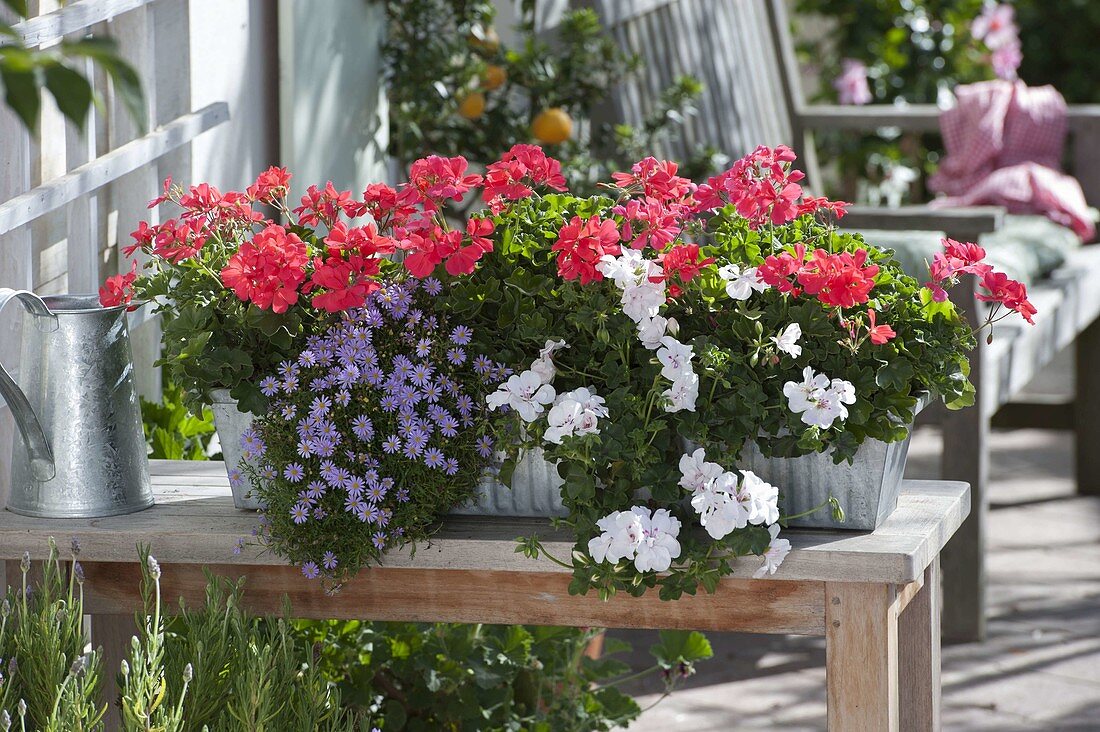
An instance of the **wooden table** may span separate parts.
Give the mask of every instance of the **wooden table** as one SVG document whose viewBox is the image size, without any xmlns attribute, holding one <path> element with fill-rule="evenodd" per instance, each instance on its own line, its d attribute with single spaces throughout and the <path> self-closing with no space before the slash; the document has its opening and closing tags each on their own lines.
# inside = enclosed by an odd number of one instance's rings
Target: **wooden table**
<svg viewBox="0 0 1100 732">
<path fill-rule="evenodd" d="M 826 636 L 829 729 L 837 730 L 938 730 L 940 650 L 938 554 L 969 512 L 969 487 L 955 482 L 906 481 L 896 512 L 874 533 L 785 531 L 794 548 L 773 579 L 751 580 L 760 559 L 739 560 L 716 592 L 662 603 L 654 591 L 641 598 L 619 595 L 604 603 L 594 596 L 568 595 L 569 572 L 546 560 L 530 560 L 514 552 L 516 537 L 538 532 L 553 555 L 567 557 L 572 543 L 539 520 L 454 517 L 426 547 L 388 554 L 385 566 L 363 571 L 336 596 L 325 596 L 318 583 L 304 580 L 299 570 L 250 545 L 234 555 L 237 540 L 250 537 L 258 516 L 233 509 L 222 463 L 153 462 L 155 508 L 126 516 L 96 519 L 45 520 L 0 514 L 0 560 L 16 560 L 28 549 L 36 560 L 45 557 L 49 535 L 63 545 L 72 537 L 80 539 L 88 611 L 92 614 L 94 641 L 111 654 L 132 633 L 132 613 L 140 606 L 137 544 L 148 544 L 163 568 L 162 587 L 169 607 L 179 595 L 195 606 L 204 601 L 204 566 L 225 577 L 247 576 L 245 604 L 258 613 L 278 613 L 287 595 L 297 617 L 687 629 Z"/>
</svg>

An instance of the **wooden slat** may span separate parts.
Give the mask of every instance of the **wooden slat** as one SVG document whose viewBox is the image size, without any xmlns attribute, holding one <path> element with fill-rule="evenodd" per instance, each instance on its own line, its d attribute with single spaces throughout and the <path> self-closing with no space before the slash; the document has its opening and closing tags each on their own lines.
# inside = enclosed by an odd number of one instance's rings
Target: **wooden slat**
<svg viewBox="0 0 1100 732">
<path fill-rule="evenodd" d="M 825 596 L 826 616 L 826 658 L 828 725 L 830 730 L 862 730 L 880 732 L 896 732 L 899 726 L 898 647 L 897 605 L 893 587 L 883 585 L 827 583 Z"/>
<path fill-rule="evenodd" d="M 940 586 L 937 560 L 927 569 L 919 592 L 899 608 L 898 632 L 899 654 L 899 694 L 900 728 L 903 732 L 939 732 L 941 712 Z"/>
<path fill-rule="evenodd" d="M 297 568 L 278 566 L 251 568 L 234 565 L 215 565 L 207 568 L 217 575 L 233 579 L 246 576 L 245 604 L 255 613 L 281 613 L 284 598 L 289 598 L 295 616 L 303 618 L 558 625 L 609 627 L 667 628 L 822 635 L 824 631 L 823 583 L 817 582 L 792 582 L 737 580 L 724 580 L 715 593 L 686 596 L 675 602 L 661 601 L 653 591 L 638 599 L 622 593 L 605 602 L 592 593 L 580 597 L 568 594 L 569 576 L 558 573 L 522 573 L 491 571 L 416 570 L 377 568 L 364 571 L 340 590 L 337 598 L 326 595 L 319 583 L 304 580 Z M 115 564 L 84 562 L 86 609 L 92 613 L 123 613 L 140 608 L 140 570 L 136 563 Z M 180 596 L 192 607 L 203 603 L 206 580 L 201 567 L 191 564 L 162 564 L 161 588 L 166 607 L 175 607 Z"/>
<path fill-rule="evenodd" d="M 96 190 L 130 172 L 153 161 L 185 144 L 203 132 L 227 120 L 229 115 L 227 105 L 222 101 L 178 118 L 171 122 L 58 178 L 48 181 L 26 193 L 0 205 L 0 235 L 9 232 L 59 208 L 81 196 Z"/>
<path fill-rule="evenodd" d="M 847 215 L 840 220 L 841 227 L 848 229 L 881 229 L 897 231 L 940 231 L 953 238 L 966 241 L 977 241 L 981 234 L 1000 230 L 1005 213 L 1003 208 L 987 206 L 948 208 L 932 208 L 922 205 L 908 205 L 895 208 L 888 208 L 865 206 L 849 206 Z"/>
<path fill-rule="evenodd" d="M 871 132 L 884 127 L 896 127 L 908 132 L 939 132 L 939 115 L 941 110 L 934 104 L 917 104 L 898 106 L 880 104 L 863 106 L 814 104 L 802 108 L 798 115 L 801 122 L 812 129 L 822 131 L 837 130 L 859 132 Z M 1073 133 L 1091 131 L 1100 119 L 1100 105 L 1070 105 L 1067 110 L 1068 128 Z"/>
<path fill-rule="evenodd" d="M 35 47 L 51 44 L 62 39 L 66 35 L 86 30 L 98 23 L 110 20 L 119 15 L 152 2 L 154 0 L 79 0 L 53 12 L 26 20 L 14 25 L 13 29 L 19 34 L 26 45 Z"/>
<path fill-rule="evenodd" d="M 36 559 L 45 556 L 47 536 L 80 538 L 83 561 L 127 562 L 134 558 L 136 544 L 147 544 L 164 563 L 281 565 L 283 559 L 250 545 L 237 556 L 233 551 L 239 539 L 249 540 L 259 521 L 257 514 L 233 509 L 226 479 L 184 485 L 178 474 L 168 478 L 157 474 L 162 467 L 178 471 L 174 463 L 154 463 L 154 492 L 159 504 L 148 510 L 124 516 L 89 519 L 45 520 L 9 514 L 0 515 L 0 558 L 17 558 L 27 549 Z M 912 481 L 904 485 L 896 512 L 875 532 L 784 531 L 794 548 L 776 575 L 776 579 L 905 583 L 917 580 L 969 511 L 967 486 L 955 483 Z M 414 557 L 409 549 L 387 553 L 384 565 L 395 568 L 568 573 L 548 560 L 529 560 L 515 553 L 515 538 L 538 533 L 550 554 L 567 559 L 573 547 L 572 536 L 551 530 L 547 520 L 451 516 L 429 543 L 418 546 Z M 749 578 L 760 564 L 759 558 L 751 557 L 733 561 L 733 577 Z M 198 463 L 202 476 L 221 463 Z"/>
</svg>

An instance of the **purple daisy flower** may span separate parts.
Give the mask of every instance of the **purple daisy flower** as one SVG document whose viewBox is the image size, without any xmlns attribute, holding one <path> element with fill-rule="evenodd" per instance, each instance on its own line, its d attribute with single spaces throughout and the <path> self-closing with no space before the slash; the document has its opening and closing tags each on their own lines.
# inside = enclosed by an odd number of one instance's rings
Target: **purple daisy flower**
<svg viewBox="0 0 1100 732">
<path fill-rule="evenodd" d="M 386 536 L 384 532 L 376 532 L 372 537 L 372 542 L 375 547 L 379 550 L 384 550 L 386 541 Z"/>
<path fill-rule="evenodd" d="M 454 458 L 447 458 L 444 464 L 443 470 L 446 475 L 451 476 L 456 475 L 460 468 L 458 460 Z"/>
<path fill-rule="evenodd" d="M 294 405 L 286 405 L 281 408 L 281 415 L 284 420 L 289 421 L 294 420 L 297 414 L 297 407 Z"/>
<path fill-rule="evenodd" d="M 457 433 L 458 422 L 452 416 L 447 416 L 438 421 L 440 433 L 445 437 L 450 438 L 456 437 Z"/>
<path fill-rule="evenodd" d="M 338 564 L 338 561 L 335 555 L 332 551 L 326 551 L 323 556 L 322 563 L 325 569 L 332 570 L 336 568 Z"/>
<path fill-rule="evenodd" d="M 294 363 L 290 361 L 283 361 L 278 367 L 278 372 L 284 379 L 295 378 L 299 375 L 300 371 L 299 367 Z"/>
<path fill-rule="evenodd" d="M 443 466 L 446 461 L 445 457 L 442 451 L 437 448 L 429 448 L 424 453 L 424 462 L 427 467 L 432 468 L 439 468 Z"/>
<path fill-rule="evenodd" d="M 448 349 L 446 356 L 449 363 L 456 366 L 463 364 L 466 360 L 466 353 L 464 349 L 456 347 L 454 348 Z"/>
<path fill-rule="evenodd" d="M 480 456 L 487 459 L 493 456 L 494 441 L 489 435 L 484 435 L 479 437 L 475 444 L 476 444 L 477 451 Z"/>
<path fill-rule="evenodd" d="M 307 496 L 313 500 L 317 500 L 324 496 L 327 490 L 327 488 L 323 482 L 319 481 L 311 481 L 307 486 Z"/>
<path fill-rule="evenodd" d="M 442 395 L 442 389 L 438 384 L 429 383 L 423 386 L 420 393 L 424 400 L 430 403 L 438 402 Z"/>
<path fill-rule="evenodd" d="M 366 481 L 360 476 L 353 475 L 349 477 L 344 486 L 349 495 L 361 496 L 366 487 Z"/>
<path fill-rule="evenodd" d="M 409 492 L 407 488 L 399 488 L 396 495 L 398 501 L 404 503 L 409 501 L 410 497 Z"/>
<path fill-rule="evenodd" d="M 456 399 L 456 407 L 463 416 L 469 415 L 472 411 L 474 407 L 473 399 L 467 395 L 461 394 Z"/>
<path fill-rule="evenodd" d="M 452 331 L 450 338 L 453 343 L 457 345 L 468 345 L 471 341 L 473 333 L 469 327 L 464 325 L 460 325 L 455 327 Z"/>
<path fill-rule="evenodd" d="M 439 280 L 433 277 L 429 277 L 422 281 L 423 288 L 428 294 L 434 297 L 442 292 L 443 286 Z"/>
<path fill-rule="evenodd" d="M 420 358 L 426 358 L 431 353 L 432 345 L 431 339 L 423 338 L 417 342 L 415 349 L 416 355 Z"/>
<path fill-rule="evenodd" d="M 263 465 L 260 470 L 260 475 L 262 479 L 268 480 L 272 480 L 277 476 L 277 472 L 273 466 L 269 465 Z"/>
<path fill-rule="evenodd" d="M 372 386 L 377 386 L 384 380 L 385 375 L 382 369 L 376 365 L 372 365 L 365 370 L 364 375 L 365 381 Z"/>
<path fill-rule="evenodd" d="M 310 409 L 310 416 L 317 418 L 319 420 L 329 414 L 332 404 L 332 400 L 326 396 L 317 397 L 311 402 Z"/>
<path fill-rule="evenodd" d="M 419 456 L 421 452 L 427 445 L 429 439 L 427 434 L 422 430 L 418 428 L 410 432 L 406 439 L 406 450 L 411 447 L 416 450 L 414 457 Z"/>
<path fill-rule="evenodd" d="M 232 487 L 240 487 L 243 483 L 243 477 L 239 469 L 234 469 L 228 472 L 229 481 Z"/>
<path fill-rule="evenodd" d="M 259 382 L 259 387 L 261 392 L 264 396 L 271 397 L 277 394 L 279 390 L 279 381 L 273 376 L 267 376 Z"/>
<path fill-rule="evenodd" d="M 312 350 L 307 349 L 302 351 L 299 355 L 298 362 L 301 366 L 309 368 L 317 364 L 317 358 Z"/>
<path fill-rule="evenodd" d="M 291 394 L 297 391 L 299 385 L 299 381 L 297 377 L 293 377 L 287 378 L 282 382 L 282 388 L 285 393 Z"/>
<path fill-rule="evenodd" d="M 366 497 L 368 501 L 376 503 L 384 499 L 387 492 L 385 488 L 380 484 L 373 484 L 366 490 Z"/>
<path fill-rule="evenodd" d="M 335 398 L 335 402 L 341 407 L 345 407 L 351 402 L 351 394 L 349 390 L 345 388 L 338 391 Z"/>
<path fill-rule="evenodd" d="M 301 440 L 298 444 L 298 448 L 297 450 L 300 457 L 304 459 L 308 459 L 314 456 L 314 442 L 313 438 L 308 438 Z"/>
<path fill-rule="evenodd" d="M 283 477 L 292 483 L 298 483 L 304 478 L 305 472 L 303 467 L 297 463 L 292 463 L 287 465 L 283 472 Z"/>
<path fill-rule="evenodd" d="M 388 454 L 393 454 L 397 452 L 401 449 L 401 439 L 396 435 L 390 435 L 382 444 L 383 451 Z"/>
<path fill-rule="evenodd" d="M 409 379 L 417 386 L 424 386 L 431 378 L 434 373 L 434 369 L 429 365 L 421 363 L 416 365 Z"/>
<path fill-rule="evenodd" d="M 398 397 L 393 394 L 388 394 L 380 400 L 379 405 L 383 411 L 389 413 L 395 411 L 398 407 Z"/>
<path fill-rule="evenodd" d="M 473 367 L 474 371 L 479 375 L 484 376 L 488 375 L 493 369 L 493 363 L 490 359 L 483 355 L 479 354 L 474 360 Z"/>
<path fill-rule="evenodd" d="M 311 561 L 307 561 L 301 565 L 302 574 L 308 579 L 315 579 L 320 575 L 320 571 L 316 563 Z"/>
<path fill-rule="evenodd" d="M 290 509 L 290 514 L 295 524 L 302 524 L 309 518 L 309 507 L 306 503 L 298 502 Z"/>
<path fill-rule="evenodd" d="M 353 432 L 357 438 L 365 442 L 369 441 L 373 438 L 374 430 L 372 421 L 366 415 L 361 415 L 352 420 L 352 426 Z"/>
</svg>

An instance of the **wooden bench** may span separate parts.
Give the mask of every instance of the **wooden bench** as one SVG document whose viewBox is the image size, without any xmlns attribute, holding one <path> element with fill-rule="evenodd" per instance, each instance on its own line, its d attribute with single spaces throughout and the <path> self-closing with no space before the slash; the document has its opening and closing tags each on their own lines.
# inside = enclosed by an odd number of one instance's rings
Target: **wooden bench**
<svg viewBox="0 0 1100 732">
<path fill-rule="evenodd" d="M 136 545 L 147 544 L 163 568 L 162 587 L 166 607 L 174 607 L 179 596 L 195 607 L 204 601 L 204 567 L 226 577 L 247 577 L 245 604 L 256 613 L 279 613 L 287 596 L 296 616 L 304 618 L 509 623 L 635 628 L 672 628 L 825 636 L 830 730 L 939 730 L 940 659 L 938 554 L 969 512 L 969 490 L 959 482 L 908 481 L 895 513 L 874 533 L 789 531 L 793 549 L 773 579 L 751 580 L 758 558 L 735 561 L 733 577 L 723 580 L 716 592 L 663 603 L 654 591 L 639 599 L 621 594 L 604 603 L 595 596 L 568 595 L 569 572 L 547 560 L 529 560 L 514 552 L 516 537 L 538 531 L 554 556 L 567 557 L 573 541 L 552 532 L 544 520 L 453 517 L 428 545 L 387 555 L 385 566 L 363 571 L 336 596 L 327 596 L 317 582 L 304 580 L 299 570 L 250 545 L 236 555 L 233 548 L 258 525 L 258 515 L 233 509 L 223 463 L 153 461 L 152 470 L 157 506 L 134 515 L 89 520 L 45 520 L 4 513 L 0 518 L 0 556 L 14 572 L 24 550 L 44 559 L 48 537 L 80 539 L 86 606 L 92 616 L 93 644 L 104 644 L 109 679 L 133 631 L 133 613 L 141 607 Z"/>
<path fill-rule="evenodd" d="M 644 74 L 620 88 L 602 112 L 605 118 L 635 122 L 645 119 L 658 106 L 661 92 L 683 73 L 696 76 L 707 86 L 680 138 L 666 140 L 662 154 L 682 160 L 699 144 L 710 145 L 734 159 L 761 145 L 788 144 L 795 149 L 810 186 L 821 180 L 813 138 L 814 131 L 847 131 L 866 134 L 888 127 L 911 133 L 938 130 L 938 110 L 932 105 L 862 107 L 808 104 L 803 94 L 785 0 L 573 0 L 573 6 L 594 7 L 621 46 L 645 60 Z M 1082 283 L 1100 278 L 1100 258 L 1088 248 L 1073 253 L 1060 271 L 1030 287 L 1040 314 L 1035 328 L 1000 328 L 993 346 L 980 345 L 971 355 L 977 400 L 975 408 L 942 416 L 944 447 L 942 476 L 972 485 L 975 509 L 944 556 L 944 592 L 954 600 L 944 615 L 944 638 L 961 641 L 979 640 L 985 636 L 985 579 L 983 551 L 988 509 L 988 434 L 992 415 L 1009 402 L 1053 358 L 1059 348 L 1077 341 L 1078 394 L 1074 410 L 1043 410 L 1042 414 L 1073 414 L 1073 422 L 1059 424 L 1076 430 L 1078 490 L 1100 495 L 1100 452 L 1092 449 L 1100 440 L 1100 426 L 1091 417 L 1100 407 L 1100 381 L 1094 375 L 1100 354 L 1100 301 Z M 996 208 L 933 209 L 916 205 L 890 209 L 855 205 L 841 223 L 847 228 L 933 231 L 970 242 L 1003 226 L 1004 212 Z M 1100 106 L 1071 106 L 1069 113 L 1073 167 L 1093 205 L 1100 205 Z M 969 292 L 953 298 L 972 315 L 983 307 Z"/>
</svg>

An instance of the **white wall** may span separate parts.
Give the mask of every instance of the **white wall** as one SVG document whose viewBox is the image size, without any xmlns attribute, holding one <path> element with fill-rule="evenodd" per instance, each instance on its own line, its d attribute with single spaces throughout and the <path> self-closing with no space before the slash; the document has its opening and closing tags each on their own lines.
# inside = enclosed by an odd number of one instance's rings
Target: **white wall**
<svg viewBox="0 0 1100 732">
<path fill-rule="evenodd" d="M 280 159 L 293 172 L 293 196 L 299 196 L 309 184 L 332 180 L 338 188 L 361 193 L 367 184 L 386 178 L 387 113 L 383 91 L 381 48 L 386 23 L 382 4 L 361 0 L 279 0 Z"/>
</svg>

